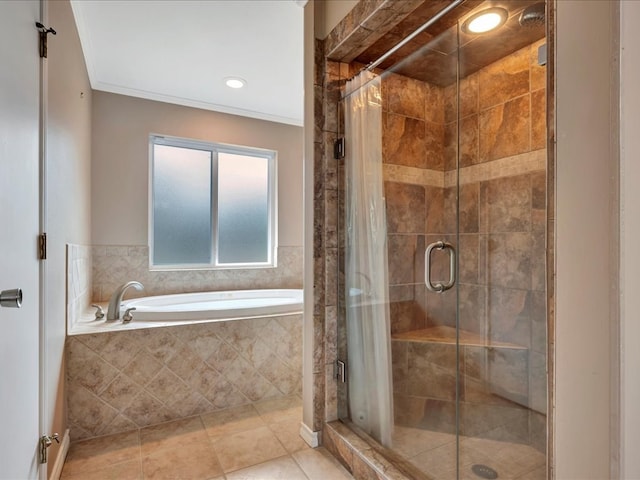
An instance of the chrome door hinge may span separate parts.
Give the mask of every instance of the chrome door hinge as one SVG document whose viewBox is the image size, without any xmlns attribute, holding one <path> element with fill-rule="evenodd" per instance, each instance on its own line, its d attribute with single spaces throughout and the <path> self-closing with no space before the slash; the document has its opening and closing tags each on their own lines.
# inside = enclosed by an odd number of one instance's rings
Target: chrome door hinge
<svg viewBox="0 0 640 480">
<path fill-rule="evenodd" d="M 334 145 L 334 159 L 339 160 L 346 158 L 345 157 L 345 146 L 346 148 L 345 139 L 343 138 L 339 138 L 335 140 Z"/>
<path fill-rule="evenodd" d="M 336 374 L 335 376 L 339 382 L 344 383 L 347 381 L 346 364 L 345 362 L 340 360 L 336 360 L 335 370 Z"/>
<path fill-rule="evenodd" d="M 54 440 L 59 444 L 60 442 L 58 433 L 55 433 L 51 436 L 47 435 L 43 435 L 40 439 L 40 463 L 43 464 L 47 463 L 48 456 L 47 453 L 48 448 L 51 446 Z"/>
<path fill-rule="evenodd" d="M 46 260 L 47 258 L 47 233 L 43 233 L 39 235 L 38 248 L 38 252 L 39 260 Z"/>
</svg>

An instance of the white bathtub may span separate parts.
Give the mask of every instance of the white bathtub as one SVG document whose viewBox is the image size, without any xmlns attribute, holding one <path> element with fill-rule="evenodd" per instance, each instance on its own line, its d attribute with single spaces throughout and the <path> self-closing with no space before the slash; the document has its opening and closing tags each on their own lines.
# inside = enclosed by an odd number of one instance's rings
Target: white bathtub
<svg viewBox="0 0 640 480">
<path fill-rule="evenodd" d="M 110 331 L 136 329 L 185 324 L 222 321 L 285 315 L 301 314 L 303 310 L 303 295 L 301 289 L 267 289 L 263 290 L 247 290 L 177 294 L 145 297 L 122 301 L 121 317 L 127 309 L 135 306 L 136 310 L 132 312 L 133 320 L 124 324 L 121 320 L 111 321 L 95 319 L 94 310 L 84 315 L 68 331 L 69 335 Z M 106 314 L 108 304 L 101 304 Z"/>
</svg>

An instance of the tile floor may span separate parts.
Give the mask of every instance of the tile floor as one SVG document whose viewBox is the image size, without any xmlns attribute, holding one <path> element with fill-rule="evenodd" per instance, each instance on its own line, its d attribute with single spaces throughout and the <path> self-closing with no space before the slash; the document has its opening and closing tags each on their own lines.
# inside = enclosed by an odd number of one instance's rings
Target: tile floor
<svg viewBox="0 0 640 480">
<path fill-rule="evenodd" d="M 477 480 L 482 479 L 471 470 L 473 464 L 484 464 L 496 470 L 501 480 L 546 480 L 546 456 L 532 447 L 521 444 L 470 437 L 460 437 L 460 480 Z M 396 426 L 394 430 L 393 445 L 395 450 L 410 461 L 415 466 L 432 478 L 439 480 L 456 480 L 456 442 L 455 435 L 414 428 Z"/>
<path fill-rule="evenodd" d="M 91 439 L 72 444 L 61 475 L 61 480 L 136 480 L 140 479 L 203 480 L 345 480 L 354 478 L 324 448 L 310 449 L 298 434 L 302 412 L 300 398 L 292 396 L 229 409 L 161 424 L 134 431 Z"/>
</svg>

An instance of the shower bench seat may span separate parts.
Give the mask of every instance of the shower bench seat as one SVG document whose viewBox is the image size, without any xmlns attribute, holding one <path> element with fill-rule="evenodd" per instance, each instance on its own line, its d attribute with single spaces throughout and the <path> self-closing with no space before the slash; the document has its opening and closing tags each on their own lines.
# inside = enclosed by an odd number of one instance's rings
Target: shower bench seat
<svg viewBox="0 0 640 480">
<path fill-rule="evenodd" d="M 409 331 L 401 333 L 392 334 L 391 340 L 424 343 L 432 343 L 456 345 L 456 328 L 448 326 L 432 326 L 424 329 Z M 491 341 L 476 333 L 467 331 L 460 329 L 458 336 L 460 346 L 515 349 L 527 349 L 527 347 L 513 343 L 503 342 Z"/>
</svg>

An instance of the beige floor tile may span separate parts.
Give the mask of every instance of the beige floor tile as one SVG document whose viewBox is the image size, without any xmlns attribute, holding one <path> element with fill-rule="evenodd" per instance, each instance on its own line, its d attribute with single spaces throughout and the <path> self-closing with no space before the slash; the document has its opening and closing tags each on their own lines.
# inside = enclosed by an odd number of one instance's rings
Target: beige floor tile
<svg viewBox="0 0 640 480">
<path fill-rule="evenodd" d="M 450 434 L 422 429 L 406 427 L 395 426 L 392 441 L 392 448 L 405 457 L 408 458 L 415 456 L 421 453 L 446 444 L 455 442 L 456 438 L 454 434 Z"/>
<path fill-rule="evenodd" d="M 296 452 L 292 456 L 300 466 L 310 480 L 346 480 L 354 478 L 323 446 L 315 449 L 307 449 Z"/>
<path fill-rule="evenodd" d="M 252 405 L 244 405 L 202 415 L 201 417 L 208 435 L 213 438 L 218 438 L 222 436 L 232 434 L 265 426 L 265 423 Z"/>
<path fill-rule="evenodd" d="M 183 448 L 172 448 L 159 450 L 143 457 L 142 466 L 145 480 L 174 480 L 178 479 L 191 480 L 207 480 L 219 476 L 223 473 L 214 451 L 211 445 L 197 443 L 193 443 Z"/>
<path fill-rule="evenodd" d="M 191 418 L 182 419 L 144 428 L 140 430 L 141 451 L 143 456 L 151 454 L 159 450 L 170 448 L 179 448 L 183 449 L 193 444 L 209 444 L 209 440 L 200 417 L 189 417 Z"/>
<path fill-rule="evenodd" d="M 137 459 L 109 466 L 102 469 L 89 472 L 83 472 L 72 475 L 67 475 L 64 468 L 60 479 L 69 480 L 142 480 L 143 478 L 140 459 Z"/>
<path fill-rule="evenodd" d="M 287 451 L 287 452 L 292 453 L 301 450 L 310 448 L 300 435 L 300 428 L 301 420 L 290 420 L 282 422 L 270 424 L 269 427 L 280 441 Z"/>
<path fill-rule="evenodd" d="M 286 456 L 271 460 L 264 463 L 230 473 L 226 475 L 227 480 L 308 480 L 305 474 L 290 456 Z M 325 476 L 324 479 L 333 479 L 333 477 Z"/>
<path fill-rule="evenodd" d="M 134 460 L 139 460 L 140 456 L 140 449 L 139 434 L 137 430 L 78 442 L 71 445 L 63 470 L 63 475 L 73 475 L 101 470 L 113 465 Z"/>
<path fill-rule="evenodd" d="M 285 421 L 294 420 L 302 421 L 302 401 L 298 396 L 292 395 L 291 396 L 281 397 L 267 400 L 253 404 L 265 422 L 270 423 L 277 423 Z"/>
<path fill-rule="evenodd" d="M 518 480 L 546 480 L 547 476 L 547 469 L 545 464 L 525 474 L 518 478 Z"/>
<path fill-rule="evenodd" d="M 230 472 L 261 463 L 285 455 L 287 453 L 278 440 L 268 427 L 264 426 L 259 428 L 240 432 L 219 438 L 213 442 L 214 448 L 225 473 Z"/>
</svg>

